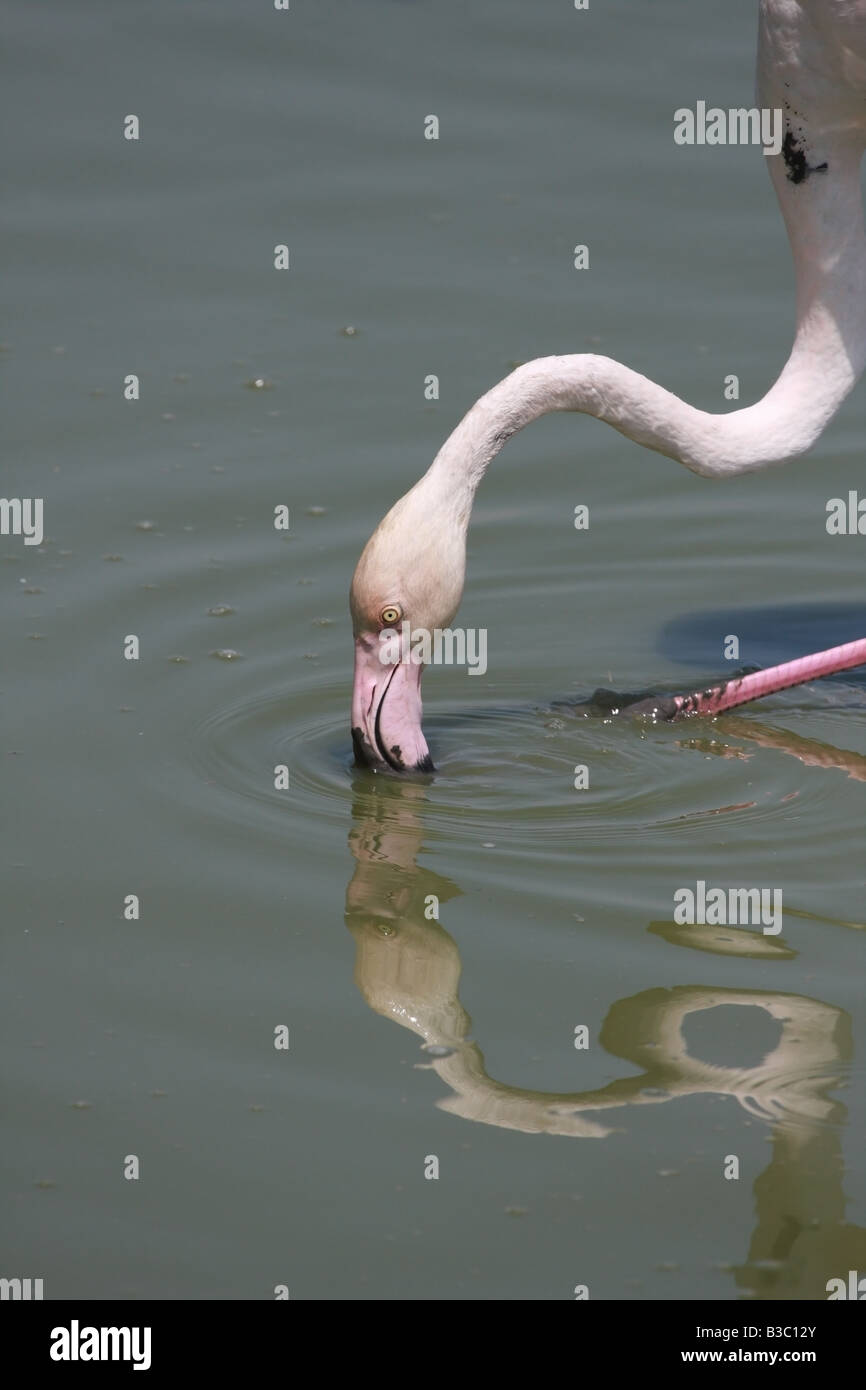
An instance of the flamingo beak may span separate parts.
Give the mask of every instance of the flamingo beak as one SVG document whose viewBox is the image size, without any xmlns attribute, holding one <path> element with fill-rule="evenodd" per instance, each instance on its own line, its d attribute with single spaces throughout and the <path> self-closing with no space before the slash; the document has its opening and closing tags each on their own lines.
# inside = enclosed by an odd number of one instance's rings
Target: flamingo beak
<svg viewBox="0 0 866 1390">
<path fill-rule="evenodd" d="M 434 770 L 421 725 L 422 705 L 420 690 L 423 665 L 402 661 L 387 665 L 379 658 L 383 648 L 372 637 L 363 635 L 355 639 L 355 657 L 352 711 L 352 735 L 357 763 L 377 769 L 389 767 L 396 771 L 430 772 Z"/>
</svg>

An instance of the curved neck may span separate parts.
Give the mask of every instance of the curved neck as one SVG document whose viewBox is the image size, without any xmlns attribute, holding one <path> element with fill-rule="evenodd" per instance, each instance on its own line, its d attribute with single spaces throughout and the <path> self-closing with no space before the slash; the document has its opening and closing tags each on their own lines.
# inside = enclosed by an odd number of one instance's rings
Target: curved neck
<svg viewBox="0 0 866 1390">
<path fill-rule="evenodd" d="M 759 33 L 758 102 L 784 111 L 786 132 L 782 153 L 766 158 L 791 245 L 796 281 L 797 327 L 790 355 L 775 384 L 757 404 L 721 415 L 697 410 L 652 381 L 609 358 L 592 354 L 547 357 L 524 364 L 480 398 L 446 441 L 418 488 L 444 489 L 467 517 L 474 493 L 492 460 L 510 436 L 552 410 L 584 412 L 604 421 L 638 443 L 707 476 L 729 476 L 789 460 L 806 452 L 816 441 L 862 373 L 866 362 L 866 241 L 860 185 L 860 162 L 866 140 L 865 65 L 858 62 L 834 29 L 818 32 L 835 0 L 763 0 Z"/>
</svg>

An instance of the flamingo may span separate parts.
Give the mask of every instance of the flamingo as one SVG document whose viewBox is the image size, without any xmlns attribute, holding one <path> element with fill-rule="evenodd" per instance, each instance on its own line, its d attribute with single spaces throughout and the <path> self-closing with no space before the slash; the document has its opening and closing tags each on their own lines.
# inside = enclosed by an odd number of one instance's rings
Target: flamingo
<svg viewBox="0 0 866 1390">
<path fill-rule="evenodd" d="M 758 403 L 726 414 L 705 413 L 617 361 L 594 354 L 551 356 L 523 363 L 476 402 L 444 443 L 427 472 L 388 512 L 365 546 L 353 576 L 350 599 L 355 647 L 352 734 L 357 761 L 379 770 L 432 772 L 433 765 L 422 729 L 421 679 L 424 667 L 402 654 L 383 662 L 381 632 L 447 629 L 458 609 L 464 585 L 467 530 L 475 493 L 493 459 L 512 435 L 549 411 L 583 412 L 611 425 L 625 436 L 707 478 L 726 478 L 800 457 L 814 445 L 862 374 L 866 360 L 866 246 L 859 170 L 866 141 L 866 0 L 760 0 L 756 91 L 760 108 L 782 109 L 785 133 L 780 153 L 765 156 L 790 243 L 796 282 L 796 333 L 789 357 L 775 383 Z M 688 695 L 641 703 L 631 708 L 663 718 L 717 713 L 790 686 L 866 663 L 866 638 Z"/>
</svg>

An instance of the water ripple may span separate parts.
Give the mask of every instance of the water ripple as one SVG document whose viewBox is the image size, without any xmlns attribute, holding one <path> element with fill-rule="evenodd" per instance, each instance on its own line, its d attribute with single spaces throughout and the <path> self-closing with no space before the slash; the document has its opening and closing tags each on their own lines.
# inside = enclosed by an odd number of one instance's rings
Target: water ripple
<svg viewBox="0 0 866 1390">
<path fill-rule="evenodd" d="M 193 730 L 190 745 L 192 766 L 204 780 L 241 799 L 227 809 L 238 819 L 249 801 L 282 813 L 288 802 L 306 816 L 345 819 L 351 798 L 385 779 L 424 788 L 425 822 L 429 832 L 510 846 L 569 845 L 577 836 L 661 842 L 676 834 L 706 833 L 707 826 L 778 829 L 789 844 L 801 837 L 805 846 L 834 805 L 845 776 L 862 772 L 866 760 L 746 716 L 703 724 L 657 725 L 634 719 L 592 717 L 564 707 L 504 707 L 469 713 L 436 709 L 424 723 L 438 768 L 435 777 L 402 779 L 352 768 L 344 684 L 333 682 L 319 689 L 314 707 L 308 690 L 271 690 L 215 710 Z M 282 764 L 289 769 L 289 790 L 274 787 L 274 769 Z"/>
</svg>

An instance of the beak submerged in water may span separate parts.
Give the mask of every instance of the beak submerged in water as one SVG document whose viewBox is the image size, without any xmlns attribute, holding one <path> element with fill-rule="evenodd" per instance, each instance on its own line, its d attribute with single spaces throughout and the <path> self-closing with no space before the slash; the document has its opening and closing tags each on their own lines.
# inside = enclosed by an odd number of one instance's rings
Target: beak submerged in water
<svg viewBox="0 0 866 1390">
<path fill-rule="evenodd" d="M 387 766 L 396 771 L 430 772 L 434 770 L 421 725 L 422 705 L 420 690 L 423 665 L 402 661 L 385 665 L 380 659 L 381 646 L 372 637 L 360 636 L 355 639 L 355 657 L 352 711 L 352 734 L 356 760 L 359 764 L 381 769 Z"/>
</svg>

